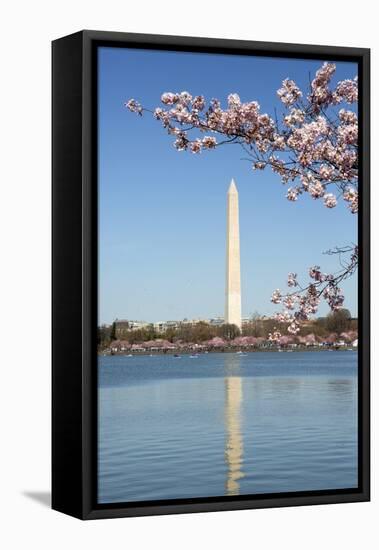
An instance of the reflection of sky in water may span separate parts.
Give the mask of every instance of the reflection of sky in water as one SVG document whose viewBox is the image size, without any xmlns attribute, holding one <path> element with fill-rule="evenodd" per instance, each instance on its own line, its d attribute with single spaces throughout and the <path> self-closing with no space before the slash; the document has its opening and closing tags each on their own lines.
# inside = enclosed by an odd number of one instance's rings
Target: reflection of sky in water
<svg viewBox="0 0 379 550">
<path fill-rule="evenodd" d="M 357 354 L 353 352 L 301 352 L 289 354 L 253 353 L 244 356 L 233 354 L 206 354 L 197 359 L 166 357 L 105 357 L 100 359 L 99 426 L 99 502 L 110 502 L 215 496 L 355 487 L 357 482 Z"/>
</svg>

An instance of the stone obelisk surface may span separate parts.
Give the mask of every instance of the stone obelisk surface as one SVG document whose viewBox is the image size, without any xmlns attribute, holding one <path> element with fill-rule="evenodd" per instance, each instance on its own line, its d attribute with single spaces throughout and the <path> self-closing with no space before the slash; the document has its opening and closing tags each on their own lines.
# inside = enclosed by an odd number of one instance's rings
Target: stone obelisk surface
<svg viewBox="0 0 379 550">
<path fill-rule="evenodd" d="M 239 226 L 239 201 L 237 187 L 232 178 L 227 195 L 227 232 L 226 255 L 226 292 L 225 315 L 225 323 L 233 324 L 241 328 L 241 293 L 240 270 L 240 249 Z"/>
</svg>

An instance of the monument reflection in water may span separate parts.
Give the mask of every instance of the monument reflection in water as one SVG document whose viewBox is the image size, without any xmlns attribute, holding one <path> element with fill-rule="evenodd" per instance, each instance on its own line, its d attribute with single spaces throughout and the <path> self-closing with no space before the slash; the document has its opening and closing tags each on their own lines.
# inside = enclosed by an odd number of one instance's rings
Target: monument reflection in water
<svg viewBox="0 0 379 550">
<path fill-rule="evenodd" d="M 238 495 L 240 491 L 240 485 L 239 481 L 244 475 L 242 470 L 243 462 L 243 441 L 241 425 L 242 421 L 241 414 L 241 410 L 243 399 L 243 380 L 240 375 L 240 360 L 239 355 L 228 353 L 225 356 L 225 369 L 226 373 L 225 382 L 225 458 L 227 469 L 225 488 L 226 495 Z"/>
</svg>

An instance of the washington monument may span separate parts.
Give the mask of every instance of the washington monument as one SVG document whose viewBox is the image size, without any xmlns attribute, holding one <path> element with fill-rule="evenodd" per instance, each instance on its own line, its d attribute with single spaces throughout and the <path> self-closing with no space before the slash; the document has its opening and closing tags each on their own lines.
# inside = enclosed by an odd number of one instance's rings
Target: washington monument
<svg viewBox="0 0 379 550">
<path fill-rule="evenodd" d="M 225 318 L 225 323 L 233 324 L 241 328 L 241 293 L 240 270 L 240 250 L 239 227 L 239 215 L 238 192 L 234 180 L 232 178 L 227 195 L 227 229 L 226 252 L 226 275 Z"/>
</svg>

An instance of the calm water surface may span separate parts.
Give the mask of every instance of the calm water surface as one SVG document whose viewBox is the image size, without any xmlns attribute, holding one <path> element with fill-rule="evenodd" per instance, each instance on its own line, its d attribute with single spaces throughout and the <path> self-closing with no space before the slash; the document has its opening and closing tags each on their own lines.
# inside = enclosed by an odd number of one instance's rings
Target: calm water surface
<svg viewBox="0 0 379 550">
<path fill-rule="evenodd" d="M 325 489 L 352 488 L 357 486 L 357 352 L 335 352 L 321 351 L 288 353 L 262 352 L 251 353 L 244 356 L 228 353 L 202 354 L 198 358 L 165 356 L 99 357 L 99 450 L 98 471 L 100 503 L 147 500 L 201 497 Z"/>
</svg>

